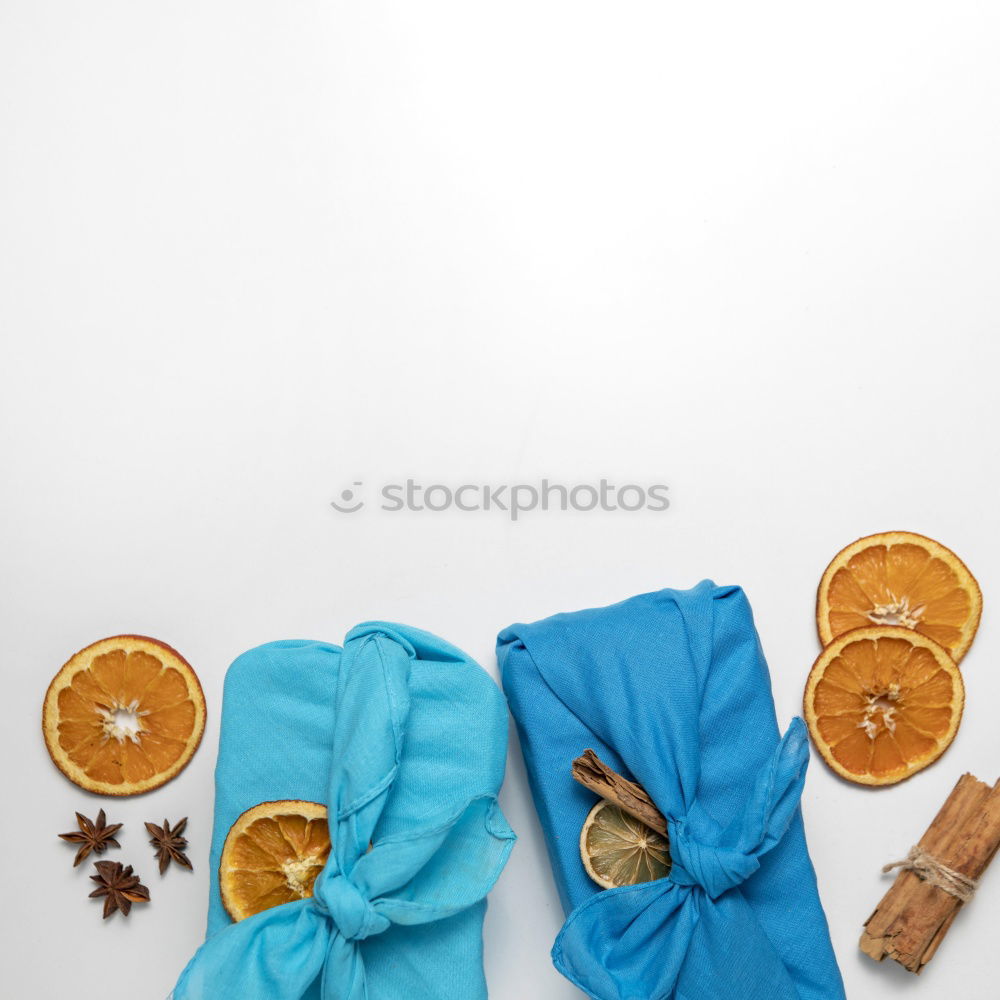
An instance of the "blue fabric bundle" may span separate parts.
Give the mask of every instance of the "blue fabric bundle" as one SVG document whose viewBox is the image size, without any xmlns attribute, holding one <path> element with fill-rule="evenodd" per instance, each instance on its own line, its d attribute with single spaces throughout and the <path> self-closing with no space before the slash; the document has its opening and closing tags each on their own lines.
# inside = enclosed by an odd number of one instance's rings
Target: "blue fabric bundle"
<svg viewBox="0 0 1000 1000">
<path fill-rule="evenodd" d="M 208 937 L 177 981 L 174 1000 L 486 1000 L 482 962 L 482 928 L 486 896 L 505 864 L 515 838 L 495 801 L 505 767 L 507 723 L 502 695 L 487 674 L 459 650 L 429 634 L 406 626 L 371 623 L 354 628 L 341 647 L 315 642 L 277 642 L 254 649 L 237 659 L 227 674 L 218 762 Z M 327 805 L 333 849 L 311 898 L 275 907 L 233 924 L 222 906 L 217 871 L 227 831 L 242 812 L 261 802 L 283 799 L 315 800 Z"/>
<path fill-rule="evenodd" d="M 845 997 L 805 841 L 799 804 L 808 758 L 807 734 L 799 718 L 779 740 L 767 668 L 743 591 L 705 581 L 690 591 L 667 590 L 639 596 L 607 608 L 558 615 L 531 625 L 515 625 L 499 634 L 498 649 L 504 688 L 517 723 L 533 793 L 568 918 L 551 952 L 557 969 L 597 1000 L 840 1000 Z M 612 768 L 640 783 L 667 818 L 673 867 L 667 879 L 602 892 L 588 877 L 579 857 L 579 832 L 597 798 L 570 778 L 571 761 L 590 747 Z"/>
</svg>

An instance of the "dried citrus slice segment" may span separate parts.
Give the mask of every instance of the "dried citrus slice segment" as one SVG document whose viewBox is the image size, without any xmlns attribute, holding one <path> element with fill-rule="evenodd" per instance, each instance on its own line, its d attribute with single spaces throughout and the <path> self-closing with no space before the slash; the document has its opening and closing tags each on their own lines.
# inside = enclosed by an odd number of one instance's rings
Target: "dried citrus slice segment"
<svg viewBox="0 0 1000 1000">
<path fill-rule="evenodd" d="M 977 582 L 963 562 L 950 550 L 936 541 L 915 533 L 895 531 L 867 536 L 852 543 L 835 556 L 821 578 L 817 600 L 817 620 L 820 638 L 825 646 L 835 637 L 853 629 L 873 625 L 900 625 L 928 636 L 947 649 L 957 664 L 973 642 L 981 615 L 983 598 Z"/>
<path fill-rule="evenodd" d="M 854 630 L 837 638 L 823 650 L 809 674 L 804 700 L 804 715 L 814 741 L 827 764 L 842 777 L 862 785 L 888 785 L 901 781 L 934 762 L 954 740 L 964 706 L 964 686 L 960 671 L 944 648 L 924 635 L 900 626 L 875 626 Z"/>
<path fill-rule="evenodd" d="M 74 655 L 53 678 L 44 699 L 42 726 L 47 748 L 57 767 L 73 782 L 90 792 L 115 796 L 135 795 L 156 788 L 175 777 L 190 761 L 202 738 L 206 715 L 204 694 L 194 670 L 174 648 L 144 636 L 122 635 L 97 641 Z"/>
<path fill-rule="evenodd" d="M 219 876 L 222 903 L 235 922 L 272 907 L 312 896 L 315 880 L 326 864 L 331 848 L 326 807 L 317 803 L 298 800 L 282 800 L 261 803 L 244 812 L 235 822 L 227 835 L 221 856 Z"/>
<path fill-rule="evenodd" d="M 587 874 L 600 886 L 607 888 L 638 884 L 664 878 L 669 873 L 671 865 L 668 840 L 607 800 L 601 800 L 588 814 L 580 833 L 580 853 Z"/>
</svg>

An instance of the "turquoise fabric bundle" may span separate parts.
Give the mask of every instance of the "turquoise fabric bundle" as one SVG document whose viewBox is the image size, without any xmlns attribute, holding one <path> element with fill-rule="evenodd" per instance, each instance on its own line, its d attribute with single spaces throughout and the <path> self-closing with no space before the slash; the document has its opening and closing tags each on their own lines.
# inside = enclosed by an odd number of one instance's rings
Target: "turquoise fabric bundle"
<svg viewBox="0 0 1000 1000">
<path fill-rule="evenodd" d="M 807 849 L 799 805 L 808 758 L 808 738 L 800 718 L 779 738 L 767 668 L 744 592 L 705 581 L 690 591 L 667 590 L 639 596 L 607 608 L 558 615 L 532 625 L 514 625 L 499 635 L 498 652 L 504 688 L 517 723 L 533 794 L 568 917 L 551 953 L 557 969 L 597 1000 L 842 1000 L 844 994 Z M 590 747 L 612 768 L 640 783 L 667 818 L 673 867 L 665 880 L 603 891 L 587 877 L 579 855 L 579 832 L 597 797 L 570 779 L 570 762 Z"/>
<path fill-rule="evenodd" d="M 233 663 L 226 680 L 218 764 L 208 936 L 177 982 L 172 997 L 183 1000 L 485 1000 L 481 933 L 487 894 L 505 864 L 515 838 L 495 801 L 505 768 L 507 719 L 502 696 L 488 675 L 462 652 L 428 633 L 400 625 L 368 623 L 351 630 L 342 648 L 319 642 L 277 642 L 249 651 Z M 327 805 L 333 850 L 310 899 L 280 905 L 234 924 L 222 906 L 217 871 L 226 833 L 245 810 L 261 802 L 283 799 L 315 800 Z"/>
</svg>

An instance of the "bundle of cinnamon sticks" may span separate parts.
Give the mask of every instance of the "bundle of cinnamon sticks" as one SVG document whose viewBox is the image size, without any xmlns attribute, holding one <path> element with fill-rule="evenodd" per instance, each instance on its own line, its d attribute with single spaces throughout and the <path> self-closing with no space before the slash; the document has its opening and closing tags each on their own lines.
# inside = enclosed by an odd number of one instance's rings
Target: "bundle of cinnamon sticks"
<svg viewBox="0 0 1000 1000">
<path fill-rule="evenodd" d="M 901 867 L 900 874 L 866 923 L 860 942 L 860 950 L 879 961 L 891 957 L 911 972 L 919 973 L 935 954 L 959 910 L 975 891 L 979 880 L 1000 847 L 1000 780 L 993 787 L 966 773 L 960 779 L 930 826 L 905 860 L 886 867 Z"/>
</svg>

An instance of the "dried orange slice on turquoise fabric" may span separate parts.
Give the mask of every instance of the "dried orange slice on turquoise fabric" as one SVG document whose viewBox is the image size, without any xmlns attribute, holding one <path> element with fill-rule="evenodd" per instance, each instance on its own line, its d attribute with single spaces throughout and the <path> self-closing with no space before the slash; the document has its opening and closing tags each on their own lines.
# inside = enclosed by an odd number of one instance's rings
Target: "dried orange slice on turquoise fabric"
<svg viewBox="0 0 1000 1000">
<path fill-rule="evenodd" d="M 260 803 L 243 813 L 231 827 L 223 847 L 219 873 L 221 897 L 225 908 L 235 922 L 275 906 L 312 896 L 315 880 L 326 864 L 331 848 L 326 807 L 318 803 L 298 800 L 281 800 Z"/>
</svg>

